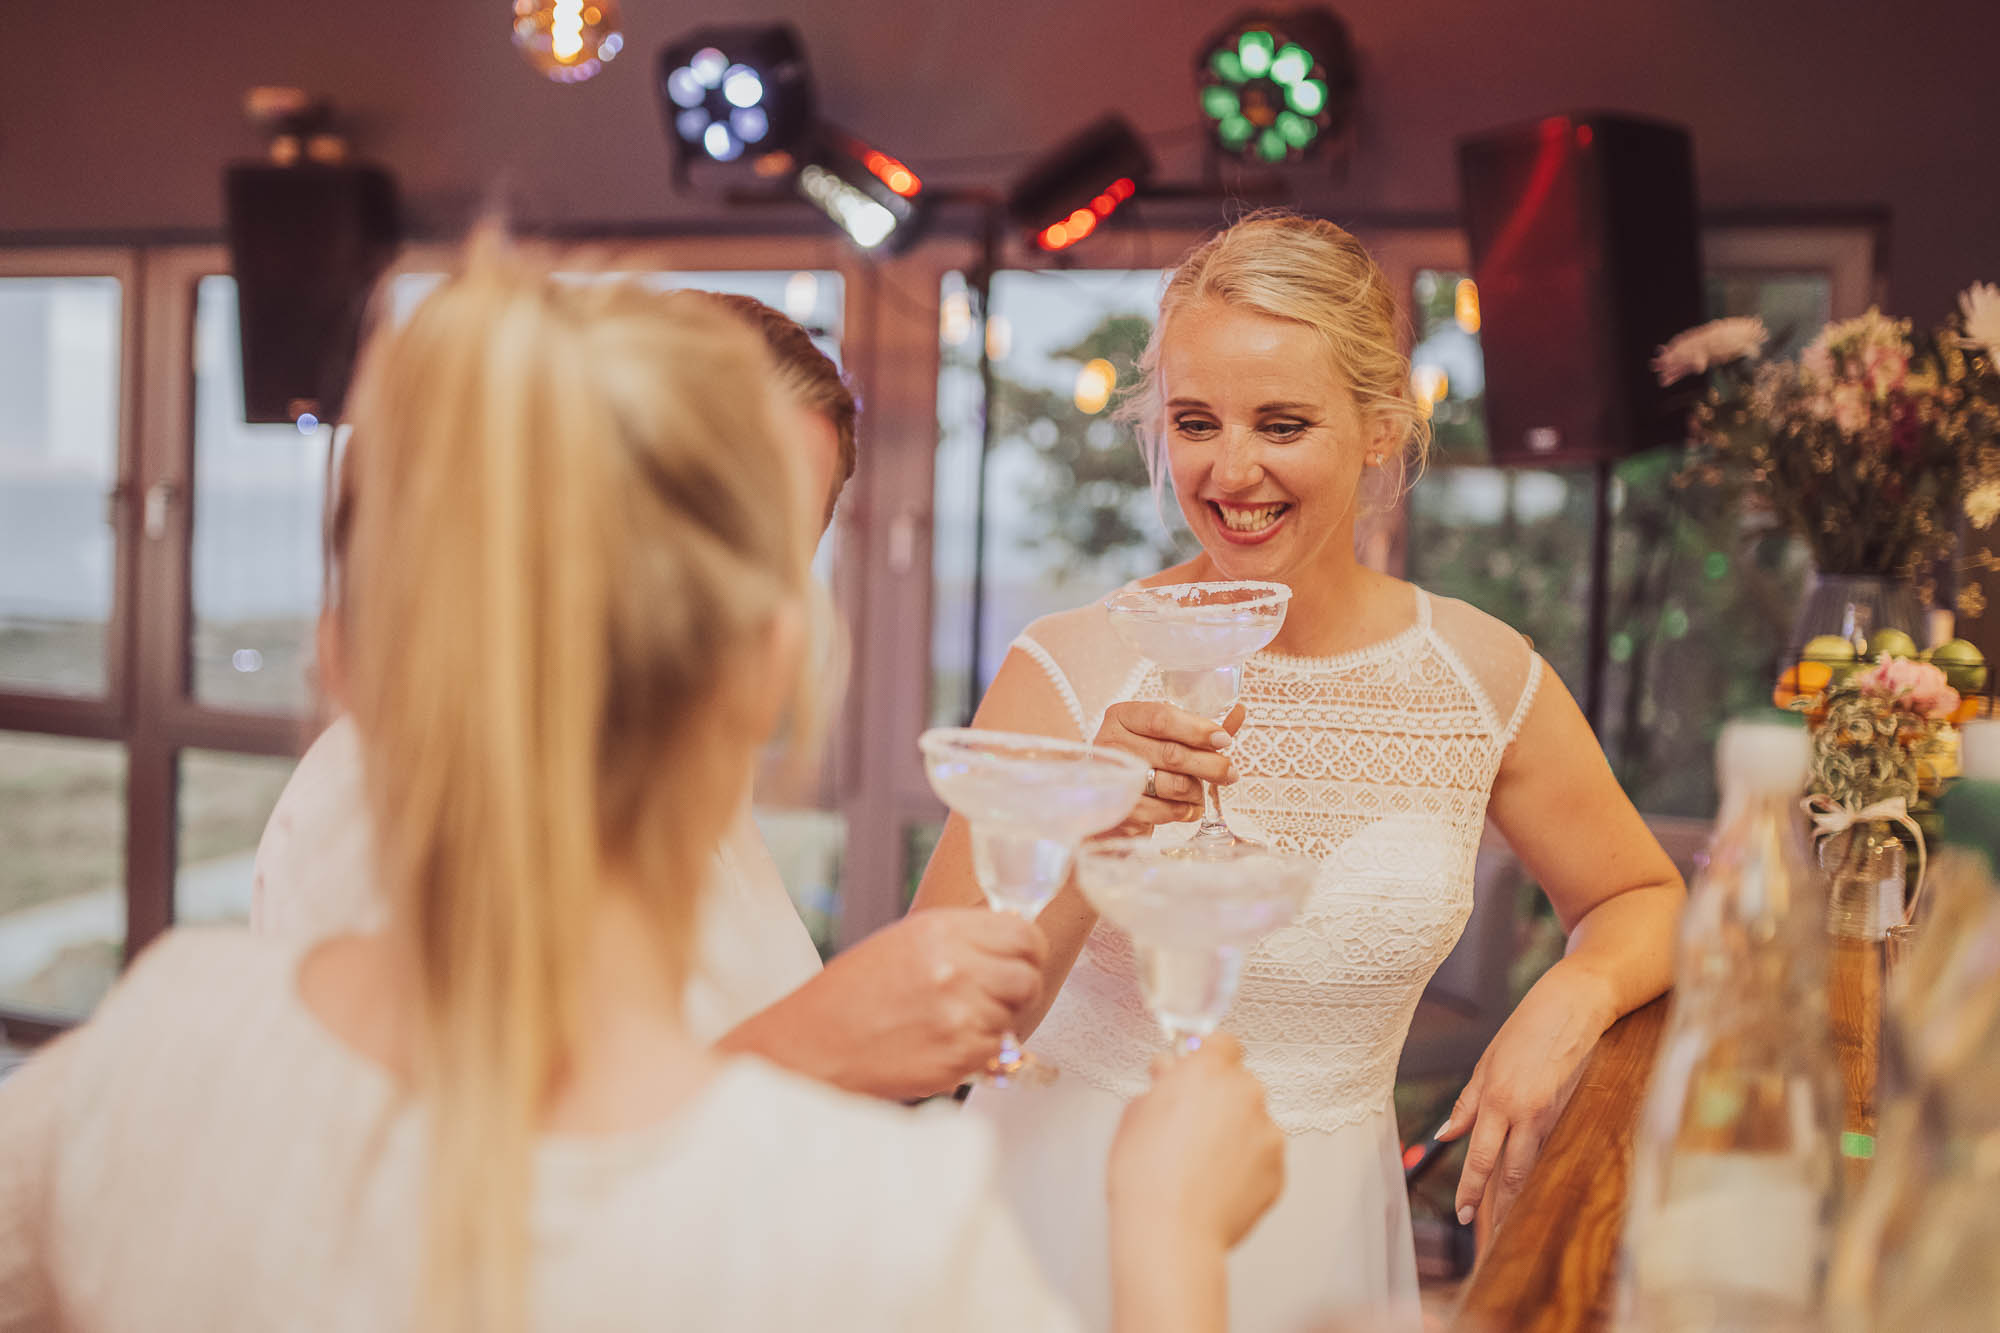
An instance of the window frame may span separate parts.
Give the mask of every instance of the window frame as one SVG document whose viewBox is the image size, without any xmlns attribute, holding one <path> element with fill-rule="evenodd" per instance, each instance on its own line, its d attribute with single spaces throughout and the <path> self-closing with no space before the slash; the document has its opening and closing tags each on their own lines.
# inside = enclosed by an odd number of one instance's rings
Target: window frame
<svg viewBox="0 0 2000 1333">
<path fill-rule="evenodd" d="M 138 598 L 138 549 L 144 479 L 139 406 L 144 383 L 143 326 L 146 298 L 142 257 L 131 248 L 88 246 L 0 249 L 0 278 L 114 277 L 120 282 L 119 401 L 115 415 L 117 435 L 112 487 L 106 496 L 106 521 L 113 533 L 113 599 L 104 637 L 105 689 L 99 696 L 76 697 L 0 685 L 0 730 L 24 734 L 106 741 L 126 746 L 125 786 L 127 853 L 124 859 L 128 942 L 132 907 L 132 867 L 129 849 L 135 785 L 130 746 L 139 673 L 133 670 Z M 0 1005 L 0 1038 L 30 1045 L 50 1038 L 73 1025 L 70 1017 L 17 1005 Z"/>
</svg>

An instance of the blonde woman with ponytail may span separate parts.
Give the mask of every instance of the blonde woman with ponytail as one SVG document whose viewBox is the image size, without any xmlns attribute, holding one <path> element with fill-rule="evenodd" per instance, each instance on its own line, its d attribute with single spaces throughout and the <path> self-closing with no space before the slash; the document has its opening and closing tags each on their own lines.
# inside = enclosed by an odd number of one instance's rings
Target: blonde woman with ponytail
<svg viewBox="0 0 2000 1333">
<path fill-rule="evenodd" d="M 825 970 L 754 821 L 747 789 L 717 842 L 681 1015 L 689 1032 L 727 1052 L 756 1055 L 850 1091 L 897 1099 L 916 1098 L 953 1088 L 994 1057 L 1017 1012 L 1039 994 L 1043 940 L 1019 918 L 970 909 L 905 918 L 848 947 Z M 386 906 L 377 877 L 359 742 L 351 718 L 342 716 L 326 728 L 301 758 L 271 814 L 255 858 L 251 924 L 260 933 L 301 941 L 380 927 Z M 856 465 L 857 401 L 838 369 L 797 322 L 751 297 L 689 290 L 684 297 L 730 313 L 759 335 L 773 362 L 776 424 L 791 462 L 798 465 L 822 530 Z M 340 579 L 353 526 L 353 472 L 342 468 L 329 529 L 331 579 L 321 621 L 320 673 L 339 695 Z"/>
<path fill-rule="evenodd" d="M 1330 222 L 1279 212 L 1249 216 L 1191 252 L 1170 276 L 1141 366 L 1145 382 L 1125 407 L 1159 486 L 1171 489 L 1202 552 L 1146 585 L 1238 580 L 1285 583 L 1292 592 L 1282 634 L 1246 666 L 1241 707 L 1220 726 L 1165 704 L 1158 669 L 1120 644 L 1101 602 L 1037 621 L 1013 645 L 979 711 L 977 726 L 1089 739 L 1138 753 L 1155 771 L 1128 831 L 1185 837 L 1207 781 L 1226 784 L 1225 815 L 1241 835 L 1322 860 L 1322 877 L 1302 915 L 1248 958 L 1230 1020 L 1288 1138 L 1287 1194 L 1231 1262 L 1232 1311 L 1238 1328 L 1288 1329 L 1340 1314 L 1380 1329 L 1413 1326 L 1418 1316 L 1414 1252 L 1391 1089 L 1419 993 L 1456 941 L 1471 910 L 1474 860 L 1488 819 L 1503 832 L 1572 934 L 1568 956 L 1536 984 L 1489 1045 L 1441 1136 L 1471 1138 L 1456 1205 L 1462 1221 L 1498 1222 L 1521 1185 L 1592 1043 L 1613 1020 L 1665 988 L 1683 885 L 1619 787 L 1577 707 L 1523 637 L 1495 619 L 1362 565 L 1356 555 L 1356 519 L 1421 468 L 1428 421 L 1413 395 L 1397 300 L 1356 238 Z M 1128 1100 L 1141 1090 L 1158 1033 L 1139 1000 L 1130 946 L 1068 889 L 1039 918 L 1050 942 L 1035 1048 L 1065 1072 L 1051 1088 L 974 1094 L 1001 1132 L 1006 1181 L 1044 1263 L 1090 1319 L 1105 1317 L 1111 1289 L 1087 1258 L 1105 1244 L 1106 1216 L 1089 1186 Z M 919 909 L 977 902 L 965 828 L 949 824 L 918 893 Z"/>
<path fill-rule="evenodd" d="M 558 283 L 556 263 L 485 234 L 405 326 L 372 342 L 355 389 L 354 493 L 338 657 L 362 756 L 387 920 L 381 931 L 290 945 L 228 929 L 174 931 L 146 952 L 93 1018 L 0 1085 L 0 1329 L 111 1330 L 1045 1329 L 1071 1327 L 996 1198 L 990 1152 L 977 1124 L 852 1099 L 753 1059 L 721 1059 L 685 1030 L 681 1013 L 708 858 L 764 743 L 797 694 L 809 539 L 819 510 L 776 437 L 770 365 L 756 338 L 710 304 L 613 283 Z M 1275 1195 L 1280 1158 L 1259 1090 L 1227 1047 L 1170 1069 L 1131 1110 L 1110 1171 L 1121 1329 L 1221 1329 L 1223 1256 Z"/>
</svg>

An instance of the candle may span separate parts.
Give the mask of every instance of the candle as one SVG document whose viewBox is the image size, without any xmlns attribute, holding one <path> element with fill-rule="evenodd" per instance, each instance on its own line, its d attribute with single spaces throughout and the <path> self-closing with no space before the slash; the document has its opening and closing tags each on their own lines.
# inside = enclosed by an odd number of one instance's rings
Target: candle
<svg viewBox="0 0 2000 1333">
<path fill-rule="evenodd" d="M 1960 724 L 1960 773 L 1963 778 L 1981 781 L 2000 781 L 2000 718 L 1977 718 Z"/>
</svg>

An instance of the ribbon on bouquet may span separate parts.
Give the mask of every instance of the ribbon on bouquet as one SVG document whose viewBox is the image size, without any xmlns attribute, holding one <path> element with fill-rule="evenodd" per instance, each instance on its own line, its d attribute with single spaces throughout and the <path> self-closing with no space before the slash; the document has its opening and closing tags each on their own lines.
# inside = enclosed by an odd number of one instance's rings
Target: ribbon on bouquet
<svg viewBox="0 0 2000 1333">
<path fill-rule="evenodd" d="M 1814 824 L 1816 840 L 1823 840 L 1847 831 L 1857 824 L 1878 821 L 1900 824 L 1912 834 L 1918 858 L 1916 883 L 1902 919 L 1906 925 L 1913 920 L 1924 883 L 1927 859 L 1925 838 L 1921 829 L 1909 812 L 1905 797 L 1892 797 L 1858 809 L 1852 809 L 1821 793 L 1803 798 L 1801 806 Z"/>
</svg>

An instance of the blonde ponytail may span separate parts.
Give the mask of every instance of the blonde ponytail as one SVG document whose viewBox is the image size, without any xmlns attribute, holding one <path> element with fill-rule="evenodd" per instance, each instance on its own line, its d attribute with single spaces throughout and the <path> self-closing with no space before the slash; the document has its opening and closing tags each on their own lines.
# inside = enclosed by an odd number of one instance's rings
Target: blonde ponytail
<svg viewBox="0 0 2000 1333">
<path fill-rule="evenodd" d="M 571 1045 L 588 928 L 612 867 L 640 886 L 668 976 L 684 976 L 697 885 L 669 880 L 690 836 L 675 808 L 676 773 L 700 775 L 709 731 L 696 723 L 724 676 L 805 580 L 806 538 L 778 480 L 791 476 L 767 415 L 768 362 L 753 334 L 702 304 L 610 282 L 557 282 L 554 258 L 525 253 L 489 230 L 473 238 L 461 271 L 369 350 L 356 392 L 354 533 L 345 577 L 348 691 L 363 737 L 384 886 L 415 929 L 425 1008 L 415 1081 L 431 1122 L 430 1217 L 422 1326 L 487 1331 L 523 1323 L 534 1139 Z"/>
</svg>

